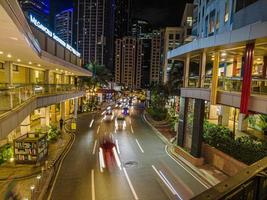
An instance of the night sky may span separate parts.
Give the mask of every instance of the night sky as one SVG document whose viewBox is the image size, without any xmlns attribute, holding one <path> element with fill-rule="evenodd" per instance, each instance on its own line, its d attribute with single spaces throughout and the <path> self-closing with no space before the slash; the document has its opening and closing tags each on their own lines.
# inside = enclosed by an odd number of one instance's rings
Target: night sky
<svg viewBox="0 0 267 200">
<path fill-rule="evenodd" d="M 136 18 L 144 19 L 148 21 L 153 25 L 157 27 L 172 26 L 176 26 L 180 25 L 180 23 L 181 19 L 185 5 L 186 2 L 190 3 L 194 0 L 138 0 L 132 0 L 133 2 L 133 17 Z M 55 1 L 55 11 L 56 13 L 60 11 L 61 10 L 72 7 L 72 4 L 73 0 L 52 0 Z"/>
</svg>

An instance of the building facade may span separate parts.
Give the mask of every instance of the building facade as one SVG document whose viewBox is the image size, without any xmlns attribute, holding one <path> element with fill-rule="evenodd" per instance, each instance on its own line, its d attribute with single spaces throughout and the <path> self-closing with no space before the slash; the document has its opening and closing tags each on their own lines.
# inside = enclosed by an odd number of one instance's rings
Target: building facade
<svg viewBox="0 0 267 200">
<path fill-rule="evenodd" d="M 121 84 L 125 87 L 129 89 L 137 89 L 141 87 L 141 77 L 142 55 L 142 41 L 138 39 L 131 37 L 123 37 L 122 39 L 118 39 L 116 40 L 115 59 L 115 81 L 117 84 Z"/>
<path fill-rule="evenodd" d="M 161 47 L 160 49 L 161 43 L 161 36 L 160 31 L 156 30 L 155 29 L 152 33 L 151 42 L 151 49 L 150 66 L 150 77 L 149 79 L 150 85 L 154 84 L 158 84 L 160 81 L 160 65 Z"/>
<path fill-rule="evenodd" d="M 168 59 L 173 60 L 184 60 L 184 75 L 183 86 L 181 89 L 179 120 L 177 142 L 179 146 L 187 148 L 192 155 L 196 157 L 201 157 L 201 149 L 204 118 L 214 123 L 228 127 L 235 133 L 236 131 L 243 131 L 254 130 L 259 131 L 259 135 L 265 131 L 264 127 L 260 128 L 261 120 L 261 115 L 267 115 L 267 101 L 266 97 L 267 93 L 267 72 L 267 29 L 262 27 L 267 27 L 267 18 L 266 14 L 267 4 L 266 0 L 240 1 L 231 0 L 213 1 L 197 1 L 197 6 L 193 11 L 198 15 L 194 16 L 193 29 L 197 38 L 191 42 L 175 49 L 168 53 Z M 193 121 L 191 130 L 186 129 L 187 125 L 187 120 L 189 111 L 194 114 Z"/>
<path fill-rule="evenodd" d="M 168 73 L 174 61 L 172 60 L 168 60 L 167 55 L 168 51 L 175 49 L 182 44 L 183 39 L 182 34 L 183 36 L 183 28 L 179 27 L 167 27 L 161 30 L 161 69 L 160 76 L 161 82 L 166 83 L 168 80 Z"/>
<path fill-rule="evenodd" d="M 68 9 L 58 13 L 55 17 L 55 24 L 54 22 L 55 29 L 55 33 L 64 41 L 69 44 L 72 44 L 73 42 L 73 9 Z"/>
</svg>

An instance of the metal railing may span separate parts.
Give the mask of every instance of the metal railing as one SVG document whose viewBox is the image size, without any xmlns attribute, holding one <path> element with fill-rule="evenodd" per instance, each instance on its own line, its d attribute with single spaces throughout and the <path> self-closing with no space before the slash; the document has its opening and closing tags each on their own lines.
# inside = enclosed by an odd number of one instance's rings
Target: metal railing
<svg viewBox="0 0 267 200">
<path fill-rule="evenodd" d="M 200 77 L 198 76 L 192 76 L 188 78 L 188 87 L 194 87 L 192 88 L 198 87 L 199 83 L 199 81 Z"/>
<path fill-rule="evenodd" d="M 229 178 L 213 187 L 194 197 L 192 200 L 226 200 L 224 199 L 231 200 L 263 200 L 267 199 L 267 156 L 261 160 L 255 163 L 243 170 L 238 173 L 234 176 Z"/>
<path fill-rule="evenodd" d="M 0 84 L 0 114 L 2 114 L 6 112 L 15 108 L 21 104 L 27 101 L 33 97 L 41 95 L 50 95 L 64 93 L 73 92 L 81 90 L 82 89 L 74 85 L 68 84 L 13 84 L 15 85 Z"/>
</svg>

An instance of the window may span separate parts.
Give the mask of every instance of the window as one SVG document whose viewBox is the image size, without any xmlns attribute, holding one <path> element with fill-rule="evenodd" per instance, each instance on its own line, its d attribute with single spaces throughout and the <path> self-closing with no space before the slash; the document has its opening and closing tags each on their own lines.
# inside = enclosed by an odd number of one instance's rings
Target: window
<svg viewBox="0 0 267 200">
<path fill-rule="evenodd" d="M 218 23 L 220 23 L 219 20 L 219 14 L 220 14 L 218 10 L 216 17 L 216 30 L 219 29 L 220 24 Z"/>
<path fill-rule="evenodd" d="M 169 34 L 169 39 L 173 39 L 174 37 L 174 35 L 173 34 Z"/>
<path fill-rule="evenodd" d="M 229 19 L 229 0 L 226 0 L 225 5 L 225 9 L 224 20 L 225 24 Z"/>
<path fill-rule="evenodd" d="M 18 73 L 19 69 L 18 65 L 13 65 L 13 71 L 17 71 Z"/>
<path fill-rule="evenodd" d="M 176 34 L 175 38 L 176 36 L 176 40 L 179 40 L 180 38 L 180 34 Z"/>
<path fill-rule="evenodd" d="M 187 19 L 186 23 L 188 24 L 186 25 L 191 27 L 192 26 L 192 22 L 193 22 L 192 16 L 188 16 Z"/>
<path fill-rule="evenodd" d="M 209 25 L 208 29 L 209 27 L 208 31 L 209 35 L 212 35 L 214 33 L 215 23 L 215 10 L 214 10 L 210 13 L 209 21 Z"/>
<path fill-rule="evenodd" d="M 4 63 L 0 63 L 0 69 L 4 69 Z"/>
</svg>

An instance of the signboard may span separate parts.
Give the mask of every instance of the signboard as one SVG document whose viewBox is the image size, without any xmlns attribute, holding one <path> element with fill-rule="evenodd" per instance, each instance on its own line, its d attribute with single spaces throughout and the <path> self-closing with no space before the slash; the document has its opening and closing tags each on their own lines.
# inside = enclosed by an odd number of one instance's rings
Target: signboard
<svg viewBox="0 0 267 200">
<path fill-rule="evenodd" d="M 76 122 L 72 122 L 71 125 L 71 130 L 76 130 Z"/>
<path fill-rule="evenodd" d="M 77 51 L 70 45 L 65 42 L 54 33 L 51 31 L 37 20 L 35 17 L 30 14 L 30 22 L 45 33 L 46 34 L 62 45 L 64 47 L 74 54 L 75 55 L 79 57 L 82 55 Z"/>
</svg>

